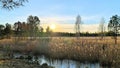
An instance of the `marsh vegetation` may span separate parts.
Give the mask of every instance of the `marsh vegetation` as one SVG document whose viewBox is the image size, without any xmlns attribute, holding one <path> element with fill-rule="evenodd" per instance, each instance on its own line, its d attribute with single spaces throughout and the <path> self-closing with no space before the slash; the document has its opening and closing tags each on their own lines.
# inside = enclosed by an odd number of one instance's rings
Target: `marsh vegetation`
<svg viewBox="0 0 120 68">
<path fill-rule="evenodd" d="M 19 53 L 24 55 L 33 56 L 39 56 L 43 55 L 50 59 L 54 59 L 63 60 L 67 59 L 68 60 L 74 60 L 83 63 L 98 63 L 102 66 L 119 66 L 120 62 L 120 48 L 119 43 L 120 39 L 118 37 L 118 44 L 116 45 L 115 45 L 113 40 L 108 37 L 104 38 L 104 40 L 100 40 L 99 37 L 82 37 L 78 39 L 77 39 L 73 37 L 47 37 L 49 38 L 45 37 L 47 38 L 39 38 L 35 40 L 28 39 L 24 40 L 20 40 L 6 39 L 0 41 L 0 47 L 1 51 L 7 52 L 3 54 L 7 57 L 7 59 L 13 58 L 13 56 L 15 53 Z M 81 39 L 84 39 L 84 42 L 83 40 L 79 40 Z M 5 57 L 0 57 L 4 59 Z"/>
</svg>

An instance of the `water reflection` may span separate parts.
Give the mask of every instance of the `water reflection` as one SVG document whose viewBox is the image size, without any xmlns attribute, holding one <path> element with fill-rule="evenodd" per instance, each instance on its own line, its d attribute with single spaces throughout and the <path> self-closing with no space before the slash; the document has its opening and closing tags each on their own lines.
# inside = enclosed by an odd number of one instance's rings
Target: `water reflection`
<svg viewBox="0 0 120 68">
<path fill-rule="evenodd" d="M 51 66 L 54 66 L 56 68 L 101 68 L 99 64 L 99 63 L 92 64 L 90 63 L 81 63 L 76 61 L 68 60 L 56 60 L 48 59 L 43 56 L 41 57 L 39 57 L 39 60 L 38 58 L 40 66 L 41 64 L 46 63 Z"/>
<path fill-rule="evenodd" d="M 44 63 L 47 63 L 48 65 L 53 66 L 56 68 L 116 68 L 116 67 L 103 67 L 99 65 L 101 64 L 97 63 L 93 63 L 95 64 L 91 63 L 81 63 L 77 61 L 69 60 L 56 60 L 58 59 L 54 60 L 56 59 L 52 60 L 54 59 L 49 59 L 43 56 L 37 56 L 38 57 L 37 60 L 40 66 L 41 65 Z M 20 57 L 22 55 L 20 54 L 16 54 L 14 55 L 15 59 L 16 57 Z M 32 61 L 36 61 L 36 56 L 34 56 L 33 57 Z M 118 66 L 117 68 L 120 68 Z M 23 54 L 22 56 L 24 56 Z"/>
</svg>

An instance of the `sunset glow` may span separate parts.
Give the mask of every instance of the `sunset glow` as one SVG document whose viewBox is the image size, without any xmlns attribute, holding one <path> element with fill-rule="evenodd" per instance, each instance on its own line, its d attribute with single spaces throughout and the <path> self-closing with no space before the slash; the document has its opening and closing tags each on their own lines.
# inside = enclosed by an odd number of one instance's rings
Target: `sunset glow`
<svg viewBox="0 0 120 68">
<path fill-rule="evenodd" d="M 51 24 L 50 27 L 51 30 L 55 30 L 56 29 L 56 25 L 55 24 Z"/>
</svg>

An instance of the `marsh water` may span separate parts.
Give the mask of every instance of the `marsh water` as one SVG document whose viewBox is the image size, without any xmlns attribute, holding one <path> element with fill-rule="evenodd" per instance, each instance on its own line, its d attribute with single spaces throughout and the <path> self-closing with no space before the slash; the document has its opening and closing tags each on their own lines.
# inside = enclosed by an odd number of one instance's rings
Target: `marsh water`
<svg viewBox="0 0 120 68">
<path fill-rule="evenodd" d="M 56 68 L 116 68 L 114 67 L 103 67 L 99 65 L 101 64 L 97 63 L 91 63 L 85 62 L 87 63 L 81 63 L 77 61 L 64 59 L 64 60 L 50 59 L 49 59 L 44 56 L 37 56 L 38 58 L 37 59 L 38 62 L 40 66 L 41 65 L 44 63 L 48 63 L 47 64 Z M 21 55 L 22 54 L 16 54 L 14 55 L 15 59 L 16 57 L 20 57 Z M 33 62 L 36 61 L 35 57 L 36 58 L 37 57 L 33 56 L 32 59 Z M 24 55 L 22 55 L 22 56 L 23 56 Z"/>
<path fill-rule="evenodd" d="M 56 68 L 100 68 L 100 67 L 99 63 L 93 63 L 95 64 L 87 63 L 81 63 L 77 61 L 69 60 L 56 60 L 48 59 L 43 56 L 40 56 L 42 57 L 38 57 L 40 58 L 38 59 L 40 64 L 46 63 L 51 66 L 54 66 Z"/>
</svg>

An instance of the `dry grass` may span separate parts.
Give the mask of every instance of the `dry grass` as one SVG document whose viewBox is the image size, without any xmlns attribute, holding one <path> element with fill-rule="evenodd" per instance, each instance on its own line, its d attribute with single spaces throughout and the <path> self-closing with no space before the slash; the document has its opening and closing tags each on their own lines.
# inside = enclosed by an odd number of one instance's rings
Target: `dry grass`
<svg viewBox="0 0 120 68">
<path fill-rule="evenodd" d="M 99 62 L 103 65 L 111 65 L 120 64 L 120 45 L 114 45 L 114 43 L 109 41 L 112 41 L 110 40 L 103 41 L 94 39 L 95 38 L 89 39 L 87 38 L 86 40 L 84 37 L 84 40 L 78 39 L 80 40 L 72 39 L 55 39 L 51 40 L 55 42 L 54 43 L 50 43 L 49 48 L 50 46 L 50 53 L 51 57 L 55 58 L 66 59 L 72 59 L 77 60 L 83 62 L 87 61 L 92 62 Z M 106 43 L 106 41 L 108 42 L 110 43 Z"/>
<path fill-rule="evenodd" d="M 85 61 L 92 62 L 100 62 L 102 66 L 103 65 L 119 65 L 120 63 L 120 36 L 118 39 L 118 44 L 116 45 L 114 44 L 114 40 L 109 37 L 107 37 L 103 40 L 99 40 L 99 37 L 83 37 L 78 39 L 74 38 L 63 37 L 61 38 L 55 37 L 57 38 L 45 38 L 34 40 L 30 41 L 32 40 L 10 40 L 12 39 L 8 40 L 9 39 L 1 40 L 0 43 L 0 47 L 2 48 L 6 48 L 5 46 L 7 45 L 9 45 L 9 49 L 23 53 L 30 53 L 40 55 L 38 54 L 43 54 L 51 58 L 62 59 L 70 59 L 77 60 L 81 62 L 87 62 Z M 4 46 L 2 45 L 6 45 Z"/>
</svg>

